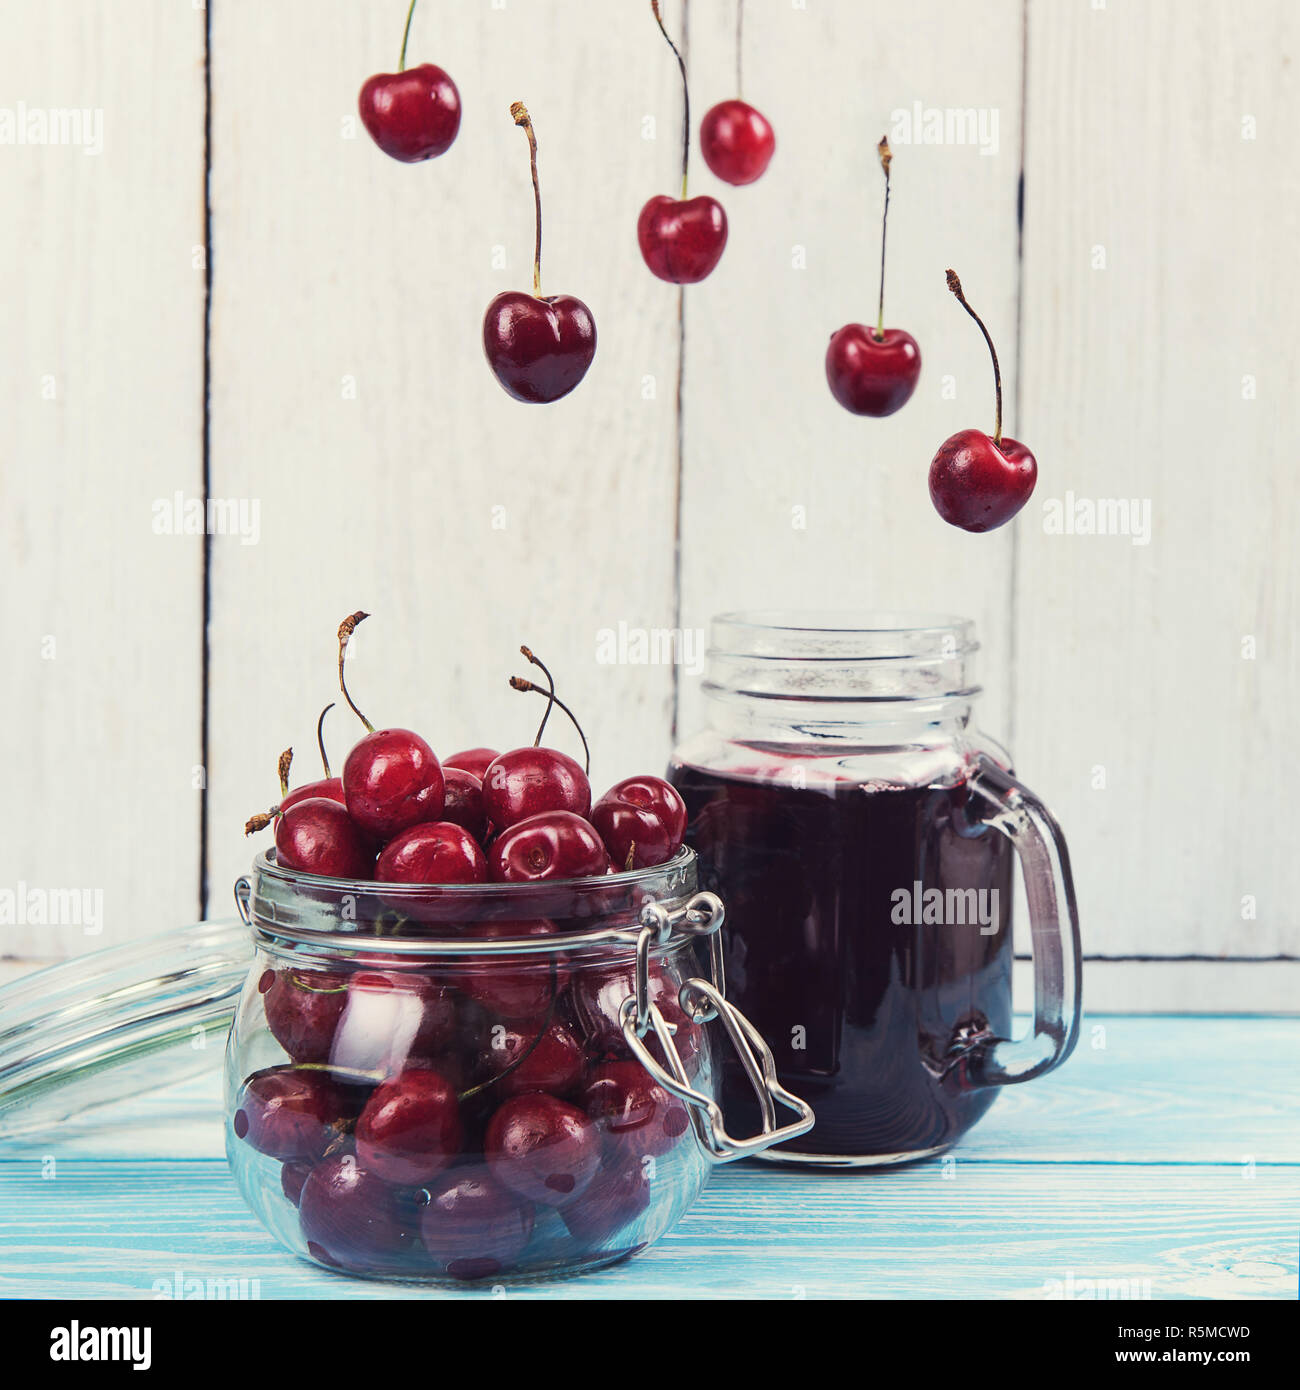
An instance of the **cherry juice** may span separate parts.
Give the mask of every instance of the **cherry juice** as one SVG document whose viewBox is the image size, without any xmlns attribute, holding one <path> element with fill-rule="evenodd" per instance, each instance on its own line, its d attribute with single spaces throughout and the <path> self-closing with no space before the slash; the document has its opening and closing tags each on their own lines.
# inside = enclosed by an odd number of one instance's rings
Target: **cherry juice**
<svg viewBox="0 0 1300 1390">
<path fill-rule="evenodd" d="M 968 785 L 910 787 L 863 783 L 834 775 L 755 775 L 720 774 L 677 762 L 669 773 L 689 808 L 688 841 L 700 856 L 700 887 L 719 893 L 727 909 L 723 933 L 728 995 L 772 1046 L 781 1083 L 813 1105 L 817 1122 L 810 1133 L 764 1156 L 788 1161 L 869 1164 L 923 1157 L 955 1141 L 988 1109 L 996 1091 L 973 1084 L 970 1055 L 989 1035 L 1009 1037 L 1011 1021 L 1011 845 L 1002 835 L 970 818 Z M 755 1132 L 759 1113 L 739 1063 L 729 1062 L 723 1079 L 726 1111 L 737 1115 L 736 1133 Z"/>
</svg>

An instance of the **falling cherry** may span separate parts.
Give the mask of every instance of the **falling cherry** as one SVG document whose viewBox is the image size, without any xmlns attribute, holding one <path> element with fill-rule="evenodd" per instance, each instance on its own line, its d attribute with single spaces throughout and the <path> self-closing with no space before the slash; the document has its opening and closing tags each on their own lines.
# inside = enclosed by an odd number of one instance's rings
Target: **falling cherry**
<svg viewBox="0 0 1300 1390">
<path fill-rule="evenodd" d="M 397 73 L 372 75 L 362 86 L 358 102 L 361 120 L 374 141 L 385 153 L 402 162 L 420 162 L 443 154 L 455 140 L 461 121 L 460 97 L 456 85 L 444 70 L 430 62 L 406 69 L 406 52 L 416 0 L 410 0 Z"/>
<path fill-rule="evenodd" d="M 765 172 L 775 151 L 775 136 L 771 125 L 763 114 L 743 99 L 743 71 L 742 64 L 744 0 L 737 0 L 736 48 L 737 98 L 719 102 L 708 111 L 701 123 L 700 134 L 701 151 L 706 163 L 715 176 L 732 185 L 741 186 L 753 183 Z"/>
<path fill-rule="evenodd" d="M 885 329 L 883 311 L 886 236 L 890 194 L 890 170 L 892 155 L 886 138 L 882 136 L 877 149 L 885 180 L 884 212 L 882 218 L 880 283 L 877 324 L 873 330 L 860 323 L 848 323 L 831 336 L 825 359 L 826 378 L 834 398 L 846 409 L 855 414 L 883 418 L 896 412 L 911 398 L 919 377 L 922 362 L 919 347 L 912 335 L 899 328 Z"/>
<path fill-rule="evenodd" d="M 647 267 L 660 279 L 677 284 L 696 283 L 706 278 L 717 265 L 727 243 L 727 220 L 722 205 L 708 195 L 687 199 L 690 132 L 689 96 L 684 59 L 664 26 L 658 0 L 650 0 L 653 16 L 676 58 L 682 78 L 684 110 L 681 199 L 674 199 L 662 194 L 649 199 L 641 210 L 638 221 L 638 242 Z"/>
<path fill-rule="evenodd" d="M 931 498 L 942 519 L 969 532 L 981 533 L 995 529 L 1013 518 L 1032 494 L 1037 478 L 1037 463 L 1032 453 L 1021 443 L 1002 436 L 1002 387 L 999 363 L 994 344 L 981 318 L 966 301 L 959 278 L 951 268 L 946 273 L 948 288 L 981 329 L 992 358 L 996 400 L 995 429 L 992 438 L 977 429 L 963 429 L 941 444 L 929 467 L 929 489 Z"/>
<path fill-rule="evenodd" d="M 568 394 L 581 382 L 592 362 L 596 348 L 596 326 L 587 304 L 572 295 L 542 297 L 540 271 L 542 226 L 536 138 L 530 115 L 522 102 L 514 102 L 510 109 L 516 125 L 523 127 L 528 139 L 535 206 L 535 243 L 532 296 L 520 291 L 503 291 L 488 306 L 483 323 L 483 345 L 488 364 L 505 391 L 516 400 L 529 403 L 551 403 Z"/>
</svg>

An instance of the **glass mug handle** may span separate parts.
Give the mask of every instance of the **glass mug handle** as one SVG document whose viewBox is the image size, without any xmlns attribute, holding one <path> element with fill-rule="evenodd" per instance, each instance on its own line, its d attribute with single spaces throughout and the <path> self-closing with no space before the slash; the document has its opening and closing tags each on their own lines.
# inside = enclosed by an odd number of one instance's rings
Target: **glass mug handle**
<svg viewBox="0 0 1300 1390">
<path fill-rule="evenodd" d="M 1034 978 L 1034 1018 L 1032 1031 L 1020 1039 L 985 1038 L 976 1047 L 969 1059 L 969 1076 L 975 1085 L 1001 1085 L 1026 1081 L 1041 1076 L 1067 1059 L 1075 1047 L 1080 1027 L 1082 969 L 1077 908 L 1067 846 L 1058 825 L 1039 797 L 986 755 L 980 753 L 975 773 L 969 783 L 973 798 L 972 817 L 1009 838 L 1020 860 L 1028 903 Z"/>
</svg>

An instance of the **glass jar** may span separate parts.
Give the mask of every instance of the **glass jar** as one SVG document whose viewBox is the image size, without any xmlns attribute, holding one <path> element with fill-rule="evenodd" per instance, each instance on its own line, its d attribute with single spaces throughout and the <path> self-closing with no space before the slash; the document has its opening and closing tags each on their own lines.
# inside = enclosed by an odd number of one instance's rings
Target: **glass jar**
<svg viewBox="0 0 1300 1390">
<path fill-rule="evenodd" d="M 887 1165 L 935 1155 L 961 1137 L 989 1108 L 1000 1085 L 1037 1078 L 1062 1062 L 1074 1047 L 1081 1013 L 1077 914 L 1065 842 L 1044 805 L 1013 776 L 1007 752 L 971 728 L 976 644 L 972 622 L 947 617 L 761 612 L 715 618 L 704 683 L 711 726 L 676 749 L 669 773 L 689 807 L 688 841 L 700 857 L 701 884 L 726 898 L 729 916 L 722 933 L 729 992 L 772 1046 L 781 1083 L 814 1105 L 813 1130 L 762 1155 L 772 1160 L 836 1166 Z M 1028 1036 L 1012 1041 L 1012 851 L 1022 859 L 1034 957 L 1035 1017 Z M 726 1067 L 722 1096 L 742 1114 L 751 1109 L 738 1072 Z"/>
<path fill-rule="evenodd" d="M 547 883 L 430 887 L 333 880 L 290 872 L 263 854 L 235 892 L 257 948 L 229 1041 L 226 1070 L 227 1153 L 239 1188 L 268 1230 L 297 1255 L 352 1274 L 421 1281 L 544 1277 L 602 1265 L 642 1249 L 665 1234 L 699 1195 L 713 1163 L 744 1156 L 812 1126 L 811 1110 L 778 1088 L 763 1041 L 723 998 L 720 979 L 697 976 L 696 942 L 715 941 L 724 913 L 716 896 L 696 893 L 696 856 L 685 848 L 665 866 L 604 877 Z M 762 1096 L 752 1139 L 728 1136 L 715 1097 L 717 1068 L 707 1023 L 719 1017 Z M 795 1122 L 779 1129 L 774 1106 L 794 1110 Z"/>
</svg>

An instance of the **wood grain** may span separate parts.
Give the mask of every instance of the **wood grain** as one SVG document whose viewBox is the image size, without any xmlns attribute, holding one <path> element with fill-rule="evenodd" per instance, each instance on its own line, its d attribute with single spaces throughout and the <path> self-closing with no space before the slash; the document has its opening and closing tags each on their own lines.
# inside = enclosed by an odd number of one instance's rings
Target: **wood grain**
<svg viewBox="0 0 1300 1390">
<path fill-rule="evenodd" d="M 1300 578 L 1292 536 L 1300 519 L 1290 447 L 1300 422 L 1293 383 L 1300 361 L 1294 330 L 1300 293 L 1285 267 L 1296 246 L 1300 177 L 1291 151 L 1300 105 L 1292 59 L 1300 33 L 1295 6 L 1160 0 L 1098 8 L 1031 1 L 1025 239 L 1024 435 L 1039 453 L 1040 486 L 1019 527 L 1022 551 L 1017 598 L 1016 736 L 1023 765 L 1070 835 L 1088 949 L 1105 954 L 1295 955 L 1300 949 L 1300 914 L 1280 836 L 1292 803 L 1291 702 L 1300 668 L 1295 625 Z M 1151 503 L 1151 543 L 1135 546 L 1128 536 L 1045 534 L 1042 502 L 1075 498 L 1139 498 Z"/>
<path fill-rule="evenodd" d="M 200 790 L 201 536 L 154 532 L 155 503 L 201 497 L 203 314 L 203 13 L 173 0 L 148 0 L 132 7 L 130 23 L 90 0 L 36 6 L 2 0 L 0 53 L 0 199 L 5 209 L 0 287 L 8 321 L 0 340 L 2 618 L 6 641 L 0 756 L 7 774 L 0 804 L 0 890 L 29 904 L 0 927 L 0 953 L 54 958 L 183 923 L 197 911 Z M 81 143 L 15 144 L 16 130 L 51 110 L 93 113 L 46 129 Z M 50 892 L 88 893 L 76 915 Z M 59 924 L 32 921 L 43 912 Z"/>
</svg>

